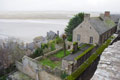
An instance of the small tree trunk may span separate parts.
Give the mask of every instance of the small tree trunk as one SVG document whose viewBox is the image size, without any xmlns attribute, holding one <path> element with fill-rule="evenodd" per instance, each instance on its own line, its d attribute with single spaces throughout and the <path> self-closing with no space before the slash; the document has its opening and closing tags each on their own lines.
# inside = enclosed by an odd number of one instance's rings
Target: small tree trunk
<svg viewBox="0 0 120 80">
<path fill-rule="evenodd" d="M 64 42 L 64 56 L 66 56 L 66 48 L 65 39 Z"/>
<path fill-rule="evenodd" d="M 62 37 L 63 38 L 64 44 L 64 56 L 66 56 L 66 42 L 65 44 L 66 35 L 64 33 Z"/>
</svg>

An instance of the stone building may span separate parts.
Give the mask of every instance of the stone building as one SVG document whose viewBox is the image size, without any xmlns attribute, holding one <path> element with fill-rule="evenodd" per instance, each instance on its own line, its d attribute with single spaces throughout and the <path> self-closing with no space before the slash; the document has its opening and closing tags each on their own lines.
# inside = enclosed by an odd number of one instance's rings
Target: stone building
<svg viewBox="0 0 120 80">
<path fill-rule="evenodd" d="M 112 20 L 110 16 L 110 12 L 106 11 L 104 15 L 100 15 L 99 17 L 90 17 L 90 14 L 85 14 L 84 17 L 84 21 L 73 30 L 73 42 L 78 42 L 79 44 L 81 43 L 96 44 L 101 44 L 105 42 L 112 34 L 116 32 L 117 26 L 113 20 Z"/>
<path fill-rule="evenodd" d="M 56 38 L 58 35 L 59 37 L 59 31 L 57 31 L 57 35 L 55 32 L 52 31 L 48 31 L 50 32 L 47 32 L 47 40 L 52 40 Z"/>
</svg>

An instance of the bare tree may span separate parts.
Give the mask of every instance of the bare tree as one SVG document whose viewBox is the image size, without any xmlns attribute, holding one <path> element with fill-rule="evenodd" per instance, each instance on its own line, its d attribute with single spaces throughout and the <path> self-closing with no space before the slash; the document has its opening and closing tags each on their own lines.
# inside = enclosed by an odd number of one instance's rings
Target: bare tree
<svg viewBox="0 0 120 80">
<path fill-rule="evenodd" d="M 9 39 L 5 41 L 0 47 L 0 65 L 1 63 L 0 67 L 3 67 L 5 70 L 7 68 L 17 60 L 19 60 L 25 55 L 26 51 L 20 48 L 20 43 L 16 41 L 11 40 L 13 39 Z M 24 45 L 23 44 L 23 46 L 24 46 Z"/>
</svg>

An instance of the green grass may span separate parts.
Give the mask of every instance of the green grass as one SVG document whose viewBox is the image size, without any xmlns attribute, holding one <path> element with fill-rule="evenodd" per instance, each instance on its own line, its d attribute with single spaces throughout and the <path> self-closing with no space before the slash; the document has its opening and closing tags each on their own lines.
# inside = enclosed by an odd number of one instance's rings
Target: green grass
<svg viewBox="0 0 120 80">
<path fill-rule="evenodd" d="M 50 59 L 46 58 L 42 60 L 41 59 L 40 63 L 45 66 L 50 66 L 48 67 L 54 68 L 61 65 L 61 61 L 51 61 Z"/>
<path fill-rule="evenodd" d="M 57 53 L 52 56 L 54 56 L 58 58 L 63 58 L 64 56 L 64 51 L 62 51 L 64 50 L 60 51 Z M 70 54 L 70 52 L 66 50 L 66 56 Z"/>
<path fill-rule="evenodd" d="M 96 46 L 92 45 L 90 47 L 78 56 L 74 59 L 77 60 L 79 59 L 91 50 Z"/>
<path fill-rule="evenodd" d="M 57 48 L 55 48 L 55 43 L 51 43 L 51 51 L 53 51 Z"/>
<path fill-rule="evenodd" d="M 96 52 L 89 57 L 78 69 L 66 78 L 66 80 L 74 80 L 84 72 L 87 68 L 88 67 L 92 64 L 94 60 L 96 60 L 97 57 L 103 52 L 106 47 L 108 47 L 109 43 L 110 45 L 111 39 L 112 38 L 109 39 L 96 50 Z"/>
<path fill-rule="evenodd" d="M 51 67 L 53 69 L 56 67 L 60 66 L 62 62 L 60 61 L 53 61 L 49 59 L 49 58 L 53 56 L 59 58 L 63 58 L 64 56 L 64 51 L 62 50 L 63 51 L 59 51 L 59 52 L 55 54 L 50 56 L 47 58 L 40 60 L 40 62 L 42 65 Z M 70 54 L 70 52 L 66 50 L 66 56 Z"/>
</svg>

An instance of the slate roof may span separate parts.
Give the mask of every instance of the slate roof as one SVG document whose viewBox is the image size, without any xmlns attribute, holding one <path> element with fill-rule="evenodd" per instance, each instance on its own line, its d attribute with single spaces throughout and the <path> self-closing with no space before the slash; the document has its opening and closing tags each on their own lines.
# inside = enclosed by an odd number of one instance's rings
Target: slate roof
<svg viewBox="0 0 120 80">
<path fill-rule="evenodd" d="M 98 17 L 91 17 L 89 21 L 90 23 L 94 28 L 100 35 L 112 28 L 115 27 L 115 23 L 110 19 L 103 20 L 102 18 Z"/>
</svg>

